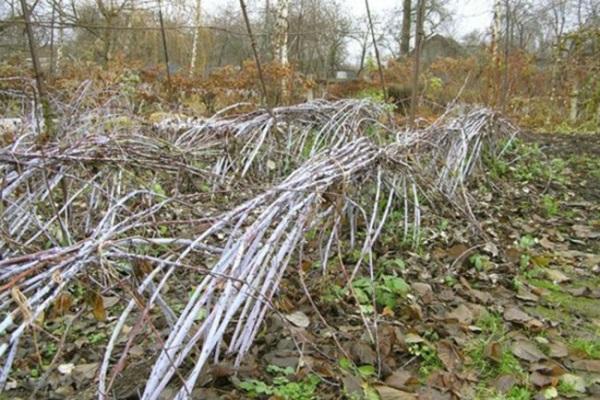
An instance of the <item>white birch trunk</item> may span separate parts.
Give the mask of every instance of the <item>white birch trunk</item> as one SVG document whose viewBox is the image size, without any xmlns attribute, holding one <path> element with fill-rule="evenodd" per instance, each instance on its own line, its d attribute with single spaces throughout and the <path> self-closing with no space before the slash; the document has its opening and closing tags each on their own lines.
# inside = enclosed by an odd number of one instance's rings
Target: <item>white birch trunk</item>
<svg viewBox="0 0 600 400">
<path fill-rule="evenodd" d="M 275 31 L 275 50 L 274 52 L 277 63 L 278 62 L 285 67 L 289 66 L 288 51 L 288 40 L 289 22 L 288 18 L 289 10 L 289 0 L 278 0 L 276 12 Z M 288 83 L 286 78 L 283 78 L 281 84 L 282 94 L 282 98 L 285 102 L 289 95 L 287 87 Z"/>
<path fill-rule="evenodd" d="M 192 50 L 189 75 L 192 76 L 195 72 L 198 55 L 199 41 L 200 34 L 201 14 L 201 0 L 196 0 L 195 18 L 194 21 L 195 26 L 193 35 Z"/>
</svg>

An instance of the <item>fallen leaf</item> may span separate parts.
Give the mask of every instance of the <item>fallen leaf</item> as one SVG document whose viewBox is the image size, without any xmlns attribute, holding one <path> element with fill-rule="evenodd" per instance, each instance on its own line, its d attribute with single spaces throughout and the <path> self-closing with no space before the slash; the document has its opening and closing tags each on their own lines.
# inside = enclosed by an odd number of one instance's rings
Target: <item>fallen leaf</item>
<svg viewBox="0 0 600 400">
<path fill-rule="evenodd" d="M 411 285 L 413 291 L 424 304 L 430 304 L 433 300 L 433 291 L 431 285 L 424 283 L 416 282 Z"/>
<path fill-rule="evenodd" d="M 566 282 L 570 280 L 570 278 L 560 271 L 559 270 L 547 269 L 549 270 L 545 270 L 546 277 L 555 283 L 559 283 Z"/>
<path fill-rule="evenodd" d="M 532 362 L 536 362 L 547 358 L 543 352 L 533 343 L 529 341 L 521 340 L 517 340 L 511 347 L 512 353 L 517 357 L 526 361 Z"/>
<path fill-rule="evenodd" d="M 425 339 L 418 335 L 413 333 L 409 333 L 405 335 L 404 339 L 405 343 L 410 344 L 422 343 L 425 342 Z"/>
<path fill-rule="evenodd" d="M 447 315 L 447 320 L 455 320 L 462 324 L 467 325 L 471 324 L 474 318 L 471 310 L 465 305 L 461 304 Z"/>
<path fill-rule="evenodd" d="M 516 307 L 511 307 L 506 309 L 503 315 L 505 320 L 511 322 L 522 324 L 526 323 L 532 319 L 528 314 Z"/>
<path fill-rule="evenodd" d="M 72 363 L 68 363 L 64 364 L 60 364 L 57 369 L 58 369 L 59 372 L 64 375 L 70 375 L 75 367 L 76 366 Z"/>
<path fill-rule="evenodd" d="M 598 232 L 592 231 L 592 228 L 588 226 L 582 225 L 574 225 L 573 224 L 572 229 L 577 237 L 581 238 L 594 239 L 600 238 L 600 232 Z"/>
<path fill-rule="evenodd" d="M 353 359 L 356 363 L 374 365 L 377 361 L 377 355 L 373 349 L 370 345 L 364 342 L 357 342 L 352 344 L 350 351 Z"/>
<path fill-rule="evenodd" d="M 539 300 L 539 296 L 535 295 L 535 294 L 528 290 L 523 288 L 519 288 L 519 290 L 516 296 L 519 299 L 525 301 L 534 302 L 538 302 Z"/>
<path fill-rule="evenodd" d="M 578 370 L 582 370 L 594 373 L 600 373 L 600 360 L 578 360 L 573 363 L 573 368 Z"/>
<path fill-rule="evenodd" d="M 450 258 L 455 259 L 463 255 L 467 252 L 469 248 L 466 245 L 462 244 L 457 244 L 447 249 L 447 254 Z"/>
<path fill-rule="evenodd" d="M 296 311 L 294 312 L 286 315 L 285 318 L 294 325 L 301 328 L 306 328 L 310 325 L 310 321 L 307 315 L 304 313 L 300 311 Z"/>
<path fill-rule="evenodd" d="M 515 376 L 511 375 L 503 375 L 499 377 L 495 381 L 494 385 L 495 389 L 500 393 L 506 393 L 512 389 L 519 381 L 518 380 Z"/>
<path fill-rule="evenodd" d="M 409 388 L 418 384 L 419 382 L 417 377 L 413 375 L 410 371 L 400 369 L 396 371 L 391 375 L 385 379 L 385 383 L 389 386 L 399 389 L 403 390 Z"/>
<path fill-rule="evenodd" d="M 412 393 L 407 392 L 396 389 L 388 386 L 381 385 L 379 386 L 375 386 L 375 388 L 380 397 L 381 400 L 417 400 L 417 397 Z"/>
<path fill-rule="evenodd" d="M 72 372 L 74 379 L 81 383 L 88 381 L 94 378 L 99 365 L 98 363 L 90 363 L 86 364 L 82 364 L 76 365 Z"/>
<path fill-rule="evenodd" d="M 555 249 L 555 248 L 557 245 L 549 240 L 547 237 L 543 237 L 543 238 L 539 240 L 539 244 L 545 249 L 550 250 Z"/>
<path fill-rule="evenodd" d="M 352 375 L 346 374 L 342 379 L 343 387 L 344 385 L 344 390 L 347 395 L 351 397 L 363 398 L 362 380 Z"/>
<path fill-rule="evenodd" d="M 462 364 L 462 358 L 455 346 L 448 340 L 441 340 L 437 342 L 437 350 L 438 356 L 444 365 L 447 371 L 451 372 L 455 370 L 456 368 Z"/>
<path fill-rule="evenodd" d="M 106 320 L 106 311 L 104 305 L 103 297 L 99 293 L 95 291 L 89 291 L 87 300 L 89 304 L 92 309 L 92 313 L 94 317 L 97 321 L 102 321 Z"/>
<path fill-rule="evenodd" d="M 493 360 L 497 362 L 501 362 L 503 352 L 502 347 L 500 343 L 496 341 L 492 341 L 486 345 L 485 350 L 484 348 L 484 353 L 486 357 Z"/>
<path fill-rule="evenodd" d="M 535 371 L 535 372 L 531 374 L 529 380 L 531 383 L 537 387 L 545 387 L 553 384 L 554 378 L 550 376 L 544 375 L 539 372 Z"/>
<path fill-rule="evenodd" d="M 549 351 L 549 356 L 553 358 L 562 358 L 567 356 L 568 355 L 568 351 L 567 346 L 562 343 L 557 342 L 553 342 L 548 345 Z"/>
</svg>

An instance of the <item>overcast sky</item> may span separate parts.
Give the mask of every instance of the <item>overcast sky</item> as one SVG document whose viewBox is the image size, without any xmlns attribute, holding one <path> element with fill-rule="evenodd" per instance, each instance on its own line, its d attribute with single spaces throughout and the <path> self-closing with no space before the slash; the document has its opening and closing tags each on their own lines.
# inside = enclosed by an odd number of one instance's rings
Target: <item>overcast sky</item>
<svg viewBox="0 0 600 400">
<path fill-rule="evenodd" d="M 449 0 L 451 10 L 455 20 L 455 34 L 459 37 L 474 30 L 485 30 L 491 26 L 493 0 Z M 370 0 L 369 2 L 372 13 L 382 13 L 395 7 L 401 7 L 402 0 Z M 225 0 L 204 0 L 203 2 L 209 13 L 219 7 L 237 7 L 237 1 Z M 340 0 L 340 3 L 344 5 L 348 4 L 355 16 L 365 16 L 365 4 L 364 0 Z M 248 0 L 247 2 L 250 6 L 258 2 L 262 3 L 265 0 Z"/>
<path fill-rule="evenodd" d="M 455 20 L 455 32 L 459 37 L 474 30 L 484 30 L 491 26 L 493 4 L 493 0 L 450 0 L 450 7 Z M 401 7 L 402 0 L 370 0 L 369 4 L 373 13 L 380 13 L 395 7 Z M 364 0 L 345 0 L 352 8 L 353 14 L 358 16 L 365 14 L 365 4 Z"/>
<path fill-rule="evenodd" d="M 450 11 L 453 16 L 453 26 L 449 32 L 438 32 L 442 34 L 450 34 L 456 38 L 460 38 L 464 35 L 473 31 L 477 30 L 481 32 L 489 30 L 492 20 L 493 0 L 449 0 Z M 369 0 L 370 9 L 373 14 L 384 14 L 395 7 L 401 7 L 403 0 Z M 338 3 L 349 6 L 353 16 L 366 18 L 365 4 L 365 0 L 340 0 Z M 204 3 L 209 13 L 217 8 L 224 7 L 227 9 L 231 7 L 237 7 L 237 1 L 227 0 L 204 0 Z M 349 42 L 350 63 L 353 63 L 360 53 L 357 43 Z M 264 2 L 264 0 L 246 0 L 250 6 Z M 416 0 L 412 1 L 416 4 Z"/>
</svg>

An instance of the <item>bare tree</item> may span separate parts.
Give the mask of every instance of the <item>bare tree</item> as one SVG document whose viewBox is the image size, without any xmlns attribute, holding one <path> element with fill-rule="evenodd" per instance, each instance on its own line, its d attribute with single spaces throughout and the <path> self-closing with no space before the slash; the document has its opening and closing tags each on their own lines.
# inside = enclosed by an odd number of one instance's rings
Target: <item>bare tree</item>
<svg viewBox="0 0 600 400">
<path fill-rule="evenodd" d="M 418 0 L 417 7 L 417 15 L 415 35 L 415 43 L 414 60 L 412 82 L 412 90 L 410 112 L 410 118 L 409 122 L 411 127 L 414 127 L 416 113 L 418 105 L 418 93 L 419 81 L 421 48 L 424 35 L 423 24 L 424 21 L 425 7 L 426 0 Z"/>
<path fill-rule="evenodd" d="M 411 4 L 411 0 L 403 0 L 402 19 L 402 30 L 400 44 L 400 54 L 406 57 L 409 53 L 410 48 L 409 47 L 410 37 L 411 13 L 412 9 Z"/>
</svg>

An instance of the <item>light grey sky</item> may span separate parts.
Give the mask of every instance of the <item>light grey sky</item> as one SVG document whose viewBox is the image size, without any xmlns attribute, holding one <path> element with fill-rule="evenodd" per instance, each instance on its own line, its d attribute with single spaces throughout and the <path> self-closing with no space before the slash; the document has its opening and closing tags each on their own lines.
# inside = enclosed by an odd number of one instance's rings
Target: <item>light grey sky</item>
<svg viewBox="0 0 600 400">
<path fill-rule="evenodd" d="M 493 0 L 449 0 L 450 11 L 453 16 L 453 25 L 450 32 L 439 32 L 443 34 L 450 34 L 456 38 L 460 38 L 466 34 L 476 30 L 483 32 L 488 32 L 492 22 Z M 396 7 L 401 7 L 403 0 L 369 0 L 370 9 L 373 14 L 384 15 L 388 11 Z M 341 4 L 349 6 L 352 14 L 356 17 L 362 18 L 366 18 L 365 0 L 340 0 Z M 237 7 L 237 1 L 227 0 L 203 0 L 209 14 L 218 8 L 224 7 L 228 9 L 231 7 Z M 360 50 L 357 43 L 350 41 L 348 47 L 351 63 L 355 62 L 359 56 Z M 255 6 L 257 2 L 261 3 L 265 0 L 246 0 L 250 7 Z"/>
<path fill-rule="evenodd" d="M 476 29 L 481 31 L 490 27 L 492 20 L 493 0 L 450 0 L 450 8 L 455 20 L 455 34 L 459 37 Z M 402 0 L 370 0 L 369 3 L 372 13 L 381 13 L 396 7 L 401 7 Z M 354 15 L 358 16 L 365 15 L 365 4 L 364 0 L 346 0 L 351 7 Z"/>
</svg>

